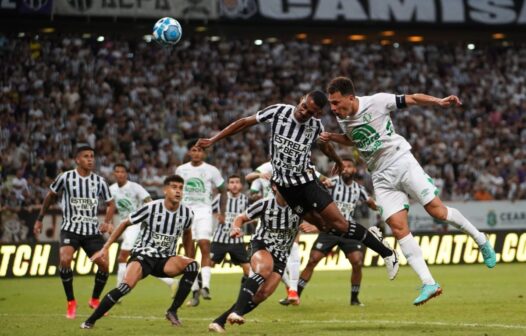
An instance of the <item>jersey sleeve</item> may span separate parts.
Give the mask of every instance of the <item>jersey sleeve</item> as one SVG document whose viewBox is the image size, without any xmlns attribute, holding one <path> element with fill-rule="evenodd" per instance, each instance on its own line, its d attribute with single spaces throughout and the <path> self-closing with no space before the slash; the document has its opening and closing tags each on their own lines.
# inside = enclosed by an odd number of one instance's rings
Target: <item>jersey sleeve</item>
<svg viewBox="0 0 526 336">
<path fill-rule="evenodd" d="M 215 167 L 213 167 L 212 177 L 212 181 L 215 187 L 218 188 L 219 188 L 224 185 L 224 179 L 219 170 Z"/>
<path fill-rule="evenodd" d="M 261 217 L 263 213 L 266 206 L 265 206 L 268 201 L 269 200 L 263 199 L 265 200 L 259 200 L 248 207 L 248 208 L 245 213 L 246 215 L 250 220 Z"/>
<path fill-rule="evenodd" d="M 147 198 L 152 196 L 139 184 L 135 184 L 138 196 L 140 201 L 142 202 Z"/>
<path fill-rule="evenodd" d="M 398 96 L 393 94 L 385 93 L 378 93 L 372 96 L 373 101 L 376 106 L 375 111 L 377 111 L 384 114 L 388 114 L 396 109 L 405 107 L 405 95 Z M 404 98 L 397 98 L 402 97 Z M 403 99 L 403 104 L 402 102 Z"/>
<path fill-rule="evenodd" d="M 54 193 L 57 194 L 63 190 L 64 189 L 65 181 L 65 173 L 61 173 L 63 174 L 58 175 L 54 181 L 50 186 L 50 190 Z"/>
<path fill-rule="evenodd" d="M 193 223 L 194 217 L 194 212 L 189 208 L 187 208 L 188 212 L 187 220 L 186 221 L 184 225 L 184 230 L 190 229 Z"/>
<path fill-rule="evenodd" d="M 270 161 L 266 162 L 257 167 L 255 171 L 260 173 L 261 174 L 267 173 L 272 174 L 272 165 Z"/>
<path fill-rule="evenodd" d="M 278 110 L 279 105 L 271 105 L 262 110 L 258 111 L 256 114 L 256 119 L 258 123 L 263 123 L 265 122 L 270 123 L 273 119 L 275 115 Z"/>
<path fill-rule="evenodd" d="M 217 194 L 214 198 L 212 202 L 212 213 L 219 213 L 220 211 L 220 200 L 221 194 Z"/>
<path fill-rule="evenodd" d="M 369 199 L 369 195 L 364 186 L 360 185 L 359 186 L 360 198 L 359 196 L 360 201 L 367 201 Z"/>
<path fill-rule="evenodd" d="M 107 183 L 106 183 L 105 179 L 101 177 L 100 180 L 101 186 L 99 194 L 102 199 L 106 202 L 112 201 L 113 197 Z"/>
<path fill-rule="evenodd" d="M 250 190 L 253 193 L 257 193 L 261 192 L 262 189 L 261 178 L 257 178 L 251 183 Z"/>
<path fill-rule="evenodd" d="M 132 225 L 140 224 L 141 223 L 147 219 L 150 215 L 151 211 L 151 203 L 144 205 L 140 208 L 133 212 L 129 215 L 129 219 Z"/>
</svg>

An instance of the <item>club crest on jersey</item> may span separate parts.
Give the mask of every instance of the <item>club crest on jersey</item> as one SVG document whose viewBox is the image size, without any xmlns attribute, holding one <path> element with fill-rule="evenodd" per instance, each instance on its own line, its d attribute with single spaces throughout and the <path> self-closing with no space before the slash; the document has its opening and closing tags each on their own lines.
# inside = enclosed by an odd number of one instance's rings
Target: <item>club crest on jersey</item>
<svg viewBox="0 0 526 336">
<path fill-rule="evenodd" d="M 310 126 L 306 126 L 305 129 L 305 137 L 309 137 L 310 139 L 314 133 L 316 129 L 317 128 Z"/>
<path fill-rule="evenodd" d="M 368 123 L 372 120 L 372 116 L 371 113 L 365 113 L 363 116 L 363 118 L 364 122 Z"/>
</svg>

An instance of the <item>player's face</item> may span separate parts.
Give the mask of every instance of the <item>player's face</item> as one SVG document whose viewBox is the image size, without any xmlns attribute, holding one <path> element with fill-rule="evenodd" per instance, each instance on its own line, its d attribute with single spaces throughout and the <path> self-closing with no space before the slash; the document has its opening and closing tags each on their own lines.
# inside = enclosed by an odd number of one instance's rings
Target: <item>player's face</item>
<svg viewBox="0 0 526 336">
<path fill-rule="evenodd" d="M 200 147 L 195 146 L 190 149 L 189 154 L 190 157 L 192 162 L 197 163 L 203 162 L 205 154 L 204 150 Z"/>
<path fill-rule="evenodd" d="M 357 170 L 353 162 L 347 160 L 343 160 L 343 165 L 342 176 L 344 179 L 348 179 L 353 177 Z"/>
<path fill-rule="evenodd" d="M 322 109 L 319 108 L 311 97 L 303 97 L 299 104 L 297 106 L 294 112 L 294 116 L 296 120 L 300 122 L 304 122 L 308 121 L 311 117 L 320 118 L 322 115 Z"/>
<path fill-rule="evenodd" d="M 120 184 L 124 184 L 127 180 L 128 175 L 126 169 L 122 167 L 116 167 L 114 170 L 114 175 L 117 183 Z"/>
<path fill-rule="evenodd" d="M 344 96 L 339 92 L 329 94 L 329 101 L 331 110 L 334 114 L 340 118 L 345 118 L 352 114 L 353 114 L 353 102 L 355 98 L 353 95 Z"/>
<path fill-rule="evenodd" d="M 75 158 L 76 163 L 81 169 L 91 171 L 94 169 L 94 161 L 95 163 L 94 156 L 94 152 L 91 150 L 84 150 L 77 154 L 76 159 Z"/>
<path fill-rule="evenodd" d="M 241 182 L 239 178 L 230 178 L 228 182 L 228 191 L 232 192 L 231 193 L 236 195 L 241 192 L 242 188 L 242 186 Z"/>
<path fill-rule="evenodd" d="M 169 202 L 174 203 L 178 203 L 182 200 L 183 190 L 184 184 L 179 182 L 170 182 L 168 185 L 164 186 L 164 191 L 165 197 Z"/>
</svg>

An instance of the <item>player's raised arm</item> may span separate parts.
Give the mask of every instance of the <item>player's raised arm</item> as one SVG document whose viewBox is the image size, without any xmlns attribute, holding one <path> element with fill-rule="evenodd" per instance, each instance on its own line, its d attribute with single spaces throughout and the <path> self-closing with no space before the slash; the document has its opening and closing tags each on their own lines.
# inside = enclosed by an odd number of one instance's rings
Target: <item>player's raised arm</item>
<svg viewBox="0 0 526 336">
<path fill-rule="evenodd" d="M 233 222 L 230 234 L 231 237 L 240 237 L 244 234 L 243 233 L 241 229 L 242 226 L 252 220 L 246 215 L 248 214 L 244 213 L 237 216 L 236 217 Z"/>
<path fill-rule="evenodd" d="M 329 158 L 336 163 L 331 172 L 332 176 L 333 175 L 339 174 L 343 169 L 343 163 L 341 159 L 334 149 L 334 147 L 329 143 L 331 142 L 326 142 L 318 141 L 318 144 L 322 152 Z"/>
<path fill-rule="evenodd" d="M 129 218 L 127 218 L 120 223 L 117 228 L 113 231 L 108 239 L 103 246 L 102 249 L 95 253 L 89 260 L 94 261 L 100 258 L 105 258 L 111 245 L 119 238 L 128 226 L 132 224 Z"/>
<path fill-rule="evenodd" d="M 458 97 L 454 95 L 449 96 L 444 98 L 440 98 L 424 94 L 417 93 L 415 94 L 405 95 L 405 104 L 408 106 L 414 105 L 427 106 L 435 106 L 446 107 L 459 106 L 463 104 Z"/>
<path fill-rule="evenodd" d="M 257 119 L 255 114 L 251 116 L 242 118 L 237 120 L 233 122 L 214 136 L 212 138 L 206 139 L 200 138 L 196 144 L 196 146 L 203 148 L 207 148 L 211 146 L 222 139 L 242 131 L 258 123 Z"/>
</svg>

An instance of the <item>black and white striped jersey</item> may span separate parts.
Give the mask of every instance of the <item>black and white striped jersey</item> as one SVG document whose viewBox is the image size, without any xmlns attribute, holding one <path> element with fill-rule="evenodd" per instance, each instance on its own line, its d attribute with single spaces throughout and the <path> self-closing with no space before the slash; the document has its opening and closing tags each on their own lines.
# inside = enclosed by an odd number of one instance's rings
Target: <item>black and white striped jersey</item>
<svg viewBox="0 0 526 336">
<path fill-rule="evenodd" d="M 235 238 L 230 237 L 230 231 L 234 220 L 236 216 L 245 211 L 249 204 L 248 197 L 244 194 L 240 194 L 236 197 L 231 196 L 229 191 L 227 201 L 225 212 L 225 220 L 224 224 L 218 224 L 212 240 L 212 241 L 217 243 L 232 244 L 236 244 L 243 243 L 243 239 L 241 237 Z M 219 198 L 218 201 L 219 204 Z"/>
<path fill-rule="evenodd" d="M 282 262 L 286 262 L 295 238 L 299 230 L 299 225 L 301 221 L 300 217 L 294 213 L 288 205 L 284 206 L 280 206 L 275 198 L 268 198 L 259 200 L 253 204 L 247 209 L 246 214 L 249 219 L 260 218 L 260 223 L 251 239 L 263 241 L 269 252 L 276 258 Z"/>
<path fill-rule="evenodd" d="M 177 240 L 182 236 L 184 230 L 189 229 L 192 224 L 194 215 L 191 209 L 184 205 L 180 204 L 178 209 L 174 212 L 167 209 L 164 204 L 164 199 L 160 199 L 146 204 L 128 216 L 132 224 L 141 224 L 141 231 L 131 252 L 145 255 L 150 257 L 163 258 L 176 255 Z"/>
<path fill-rule="evenodd" d="M 315 179 L 314 167 L 311 163 L 311 150 L 320 133 L 324 130 L 322 123 L 320 119 L 312 118 L 303 123 L 296 121 L 293 115 L 296 106 L 284 104 L 276 104 L 268 107 L 258 112 L 256 116 L 258 123 L 266 122 L 271 124 L 271 140 L 270 153 L 273 172 L 272 180 L 281 186 L 294 186 L 304 184 Z"/>
<path fill-rule="evenodd" d="M 332 197 L 345 218 L 348 220 L 353 220 L 354 211 L 358 202 L 365 201 L 369 198 L 366 188 L 354 181 L 349 185 L 344 182 L 341 176 L 335 176 L 330 179 L 332 186 L 330 189 Z"/>
<path fill-rule="evenodd" d="M 214 198 L 212 201 L 212 213 L 216 214 L 220 213 L 220 198 L 221 194 L 218 193 Z"/>
<path fill-rule="evenodd" d="M 60 204 L 63 214 L 63 219 L 61 225 L 61 231 L 66 231 L 81 235 L 92 235 L 99 234 L 99 222 L 97 217 L 98 203 L 100 197 L 104 202 L 108 202 L 112 200 L 112 196 L 108 186 L 104 178 L 94 173 L 84 177 L 79 174 L 75 168 L 60 174 L 50 186 L 51 191 L 56 194 L 62 193 Z"/>
</svg>

